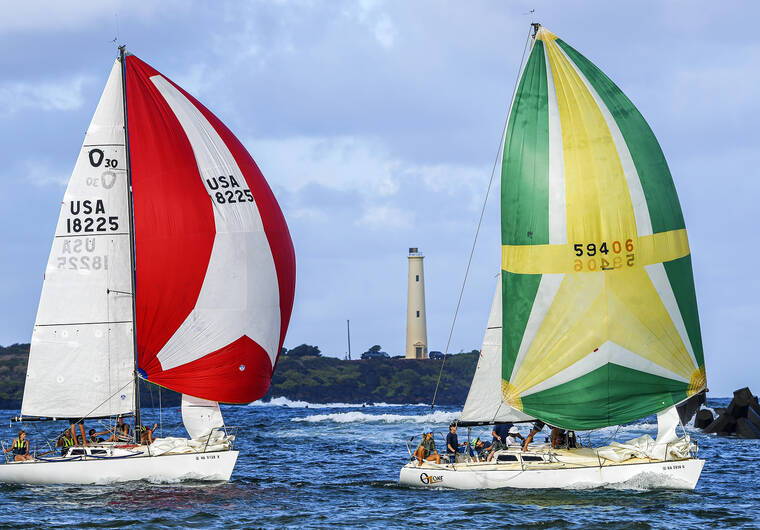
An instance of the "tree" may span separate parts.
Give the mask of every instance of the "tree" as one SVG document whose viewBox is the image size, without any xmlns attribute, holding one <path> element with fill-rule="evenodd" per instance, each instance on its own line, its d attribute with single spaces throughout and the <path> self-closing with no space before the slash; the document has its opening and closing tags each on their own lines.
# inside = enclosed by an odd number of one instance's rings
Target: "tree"
<svg viewBox="0 0 760 530">
<path fill-rule="evenodd" d="M 320 357 L 321 353 L 318 347 L 305 344 L 302 344 L 298 346 L 287 351 L 286 355 L 290 357 L 304 357 L 311 356 Z"/>
</svg>

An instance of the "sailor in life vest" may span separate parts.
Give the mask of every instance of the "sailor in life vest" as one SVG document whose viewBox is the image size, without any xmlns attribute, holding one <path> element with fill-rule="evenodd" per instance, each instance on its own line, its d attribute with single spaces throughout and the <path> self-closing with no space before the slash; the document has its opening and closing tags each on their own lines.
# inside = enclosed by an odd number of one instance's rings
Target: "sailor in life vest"
<svg viewBox="0 0 760 530">
<path fill-rule="evenodd" d="M 17 462 L 29 460 L 34 460 L 33 456 L 29 454 L 29 443 L 26 437 L 26 433 L 24 430 L 20 430 L 17 438 L 13 442 L 11 448 L 7 449 L 3 449 L 4 453 L 12 452 L 13 456 L 13 461 Z"/>
</svg>

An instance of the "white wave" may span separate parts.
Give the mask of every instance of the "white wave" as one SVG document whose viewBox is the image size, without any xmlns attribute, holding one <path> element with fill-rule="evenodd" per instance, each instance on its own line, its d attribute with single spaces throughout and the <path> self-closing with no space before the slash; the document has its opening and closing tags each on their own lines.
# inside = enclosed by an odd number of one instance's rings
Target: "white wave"
<svg viewBox="0 0 760 530">
<path fill-rule="evenodd" d="M 323 408 L 351 408 L 374 407 L 383 407 L 430 406 L 426 404 L 391 404 L 382 402 L 378 403 L 314 403 L 297 400 L 293 400 L 283 397 L 278 397 L 266 402 L 260 400 L 250 403 L 249 406 L 270 407 L 278 406 L 292 408 L 312 408 L 316 409 Z"/>
<path fill-rule="evenodd" d="M 420 415 L 380 414 L 370 414 L 358 411 L 345 412 L 328 414 L 319 414 L 303 417 L 292 418 L 291 421 L 296 422 L 323 422 L 346 423 L 427 423 L 435 424 L 440 423 L 446 424 L 456 419 L 460 416 L 460 412 L 450 412 L 436 411 L 432 413 Z"/>
</svg>

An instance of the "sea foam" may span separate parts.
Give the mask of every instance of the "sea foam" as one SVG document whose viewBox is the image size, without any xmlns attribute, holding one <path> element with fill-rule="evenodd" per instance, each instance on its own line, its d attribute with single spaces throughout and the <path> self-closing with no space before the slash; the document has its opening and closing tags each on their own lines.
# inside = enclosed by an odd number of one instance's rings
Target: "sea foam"
<svg viewBox="0 0 760 530">
<path fill-rule="evenodd" d="M 268 407 L 309 408 L 317 409 L 322 408 L 351 408 L 374 407 L 407 407 L 430 406 L 426 404 L 391 404 L 382 402 L 376 403 L 343 403 L 339 402 L 333 403 L 314 403 L 297 400 L 293 400 L 283 397 L 278 397 L 265 402 L 260 400 L 250 403 L 249 406 Z"/>
<path fill-rule="evenodd" d="M 386 414 L 373 414 L 357 411 L 346 412 L 327 414 L 318 414 L 302 417 L 292 418 L 291 421 L 296 422 L 310 422 L 360 423 L 444 423 L 444 424 L 456 419 L 460 416 L 460 412 L 452 412 L 436 411 L 431 413 L 418 415 Z"/>
</svg>

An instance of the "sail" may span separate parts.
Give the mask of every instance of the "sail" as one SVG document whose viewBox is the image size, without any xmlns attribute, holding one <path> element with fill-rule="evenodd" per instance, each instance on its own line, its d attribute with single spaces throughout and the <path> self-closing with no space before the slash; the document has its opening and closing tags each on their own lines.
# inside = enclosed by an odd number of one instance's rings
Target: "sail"
<svg viewBox="0 0 760 530">
<path fill-rule="evenodd" d="M 706 375 L 689 246 L 682 212 L 670 172 L 655 136 L 635 106 L 607 76 L 573 48 L 542 27 L 535 37 L 510 113 L 502 157 L 502 285 L 503 307 L 501 400 L 513 408 L 557 426 L 573 429 L 588 429 L 628 422 L 671 407 L 706 387 Z"/>
<path fill-rule="evenodd" d="M 266 392 L 288 325 L 294 297 L 295 263 L 293 247 L 285 220 L 268 184 L 246 149 L 221 121 L 184 90 L 134 55 L 126 56 L 127 108 L 134 208 L 136 275 L 136 322 L 139 372 L 143 378 L 181 393 L 213 401 L 240 403 L 255 401 Z"/>
<path fill-rule="evenodd" d="M 181 408 L 183 423 L 191 439 L 199 439 L 207 436 L 216 428 L 224 427 L 224 423 L 221 411 L 217 402 L 197 398 L 182 394 Z"/>
<path fill-rule="evenodd" d="M 477 366 L 469 392 L 462 412 L 461 421 L 465 422 L 480 423 L 507 422 L 525 421 L 534 419 L 524 413 L 511 407 L 501 399 L 502 375 L 502 293 L 501 276 L 498 280 Z"/>
<path fill-rule="evenodd" d="M 64 196 L 54 239 L 45 272 L 40 302 L 33 332 L 21 411 L 22 415 L 78 418 L 106 416 L 132 411 L 134 403 L 134 362 L 131 282 L 129 266 L 130 240 L 120 62 L 114 64 L 90 125 Z"/>
</svg>

